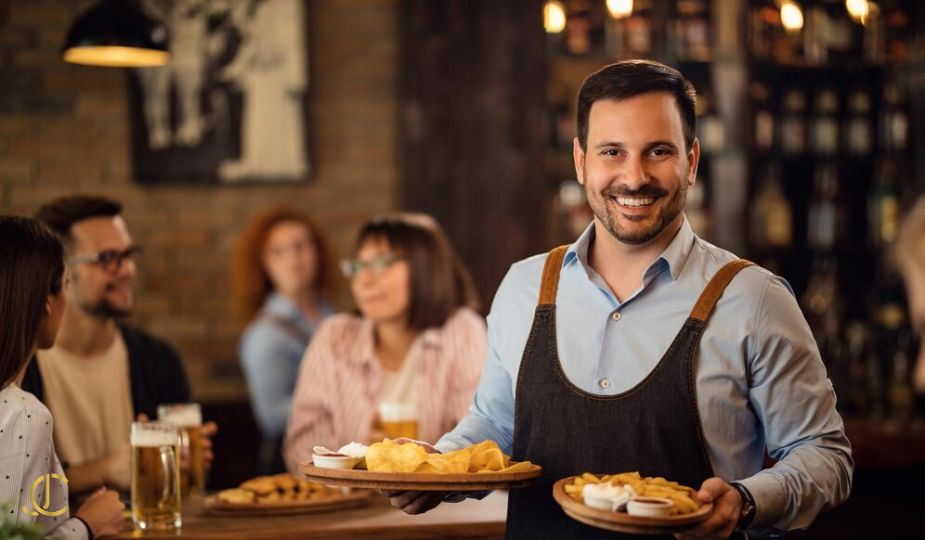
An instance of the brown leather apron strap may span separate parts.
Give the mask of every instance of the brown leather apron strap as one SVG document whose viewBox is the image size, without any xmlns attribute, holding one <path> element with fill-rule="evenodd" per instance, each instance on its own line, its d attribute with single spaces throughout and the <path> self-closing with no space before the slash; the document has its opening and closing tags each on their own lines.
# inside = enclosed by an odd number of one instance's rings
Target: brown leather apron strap
<svg viewBox="0 0 925 540">
<path fill-rule="evenodd" d="M 724 265 L 714 276 L 701 294 L 697 302 L 690 315 L 690 318 L 706 322 L 726 288 L 733 278 L 743 269 L 754 264 L 750 261 L 743 259 L 738 259 Z"/>
<path fill-rule="evenodd" d="M 539 305 L 550 304 L 555 304 L 559 278 L 564 257 L 570 245 L 564 245 L 553 249 L 549 253 L 545 262 L 541 284 L 538 303 Z"/>
</svg>

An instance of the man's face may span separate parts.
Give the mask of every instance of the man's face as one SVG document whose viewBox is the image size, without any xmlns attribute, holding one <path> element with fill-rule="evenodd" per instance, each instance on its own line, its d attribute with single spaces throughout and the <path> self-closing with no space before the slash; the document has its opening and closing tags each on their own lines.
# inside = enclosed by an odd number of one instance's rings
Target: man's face
<svg viewBox="0 0 925 540">
<path fill-rule="evenodd" d="M 587 151 L 583 152 L 576 138 L 573 150 L 578 181 L 583 185 L 597 222 L 606 228 L 615 239 L 626 244 L 639 245 L 646 244 L 681 221 L 688 186 L 694 185 L 700 145 L 695 139 L 690 152 L 686 151 L 681 117 L 674 96 L 666 92 L 651 92 L 616 101 L 602 100 L 594 102 L 589 113 Z"/>
<path fill-rule="evenodd" d="M 123 317 L 130 314 L 134 305 L 134 278 L 137 270 L 134 262 L 130 257 L 116 262 L 109 268 L 93 263 L 78 263 L 69 265 L 70 283 L 65 289 L 68 295 L 68 304 L 90 315 L 101 317 Z M 69 257 L 87 256 L 110 250 L 121 253 L 132 246 L 132 241 L 122 216 L 94 217 L 74 223 L 71 229 L 72 242 Z"/>
</svg>

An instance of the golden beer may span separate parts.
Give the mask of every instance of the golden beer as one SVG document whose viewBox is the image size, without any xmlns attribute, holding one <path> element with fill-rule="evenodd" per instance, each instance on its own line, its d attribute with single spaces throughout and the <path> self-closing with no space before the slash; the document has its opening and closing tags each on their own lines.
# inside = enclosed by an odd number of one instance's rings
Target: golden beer
<svg viewBox="0 0 925 540">
<path fill-rule="evenodd" d="M 179 436 L 176 426 L 160 422 L 141 423 L 134 422 L 131 431 L 132 457 L 131 506 L 133 523 L 140 529 L 174 529 L 181 527 L 181 502 L 178 447 L 179 449 Z"/>
<path fill-rule="evenodd" d="M 401 437 L 405 437 L 414 439 L 418 439 L 418 412 L 417 408 L 413 403 L 403 402 L 383 402 L 379 404 L 379 423 L 382 431 L 386 437 L 394 439 Z"/>
<path fill-rule="evenodd" d="M 180 446 L 181 468 L 180 475 L 181 491 L 182 497 L 201 496 L 205 493 L 205 473 L 201 430 L 202 418 L 200 405 L 195 403 L 160 405 L 157 410 L 159 419 L 176 425 L 180 430 Z"/>
</svg>

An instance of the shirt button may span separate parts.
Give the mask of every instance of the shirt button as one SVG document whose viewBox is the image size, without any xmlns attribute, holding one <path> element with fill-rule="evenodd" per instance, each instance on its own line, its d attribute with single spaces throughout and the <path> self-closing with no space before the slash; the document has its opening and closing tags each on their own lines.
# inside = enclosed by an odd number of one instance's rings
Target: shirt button
<svg viewBox="0 0 925 540">
<path fill-rule="evenodd" d="M 619 321 L 622 317 L 619 311 L 614 311 L 611 316 L 611 318 L 615 321 Z"/>
<path fill-rule="evenodd" d="M 603 389 L 607 389 L 610 387 L 611 383 L 607 378 L 603 378 L 599 380 L 599 384 Z"/>
</svg>

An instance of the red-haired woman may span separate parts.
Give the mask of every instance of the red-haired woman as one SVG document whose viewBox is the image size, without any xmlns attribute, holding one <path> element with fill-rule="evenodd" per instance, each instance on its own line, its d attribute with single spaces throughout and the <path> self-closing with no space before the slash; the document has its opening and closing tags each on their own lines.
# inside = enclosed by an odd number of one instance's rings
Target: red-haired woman
<svg viewBox="0 0 925 540">
<path fill-rule="evenodd" d="M 247 324 L 239 342 L 239 356 L 247 382 L 254 414 L 263 435 L 257 473 L 264 474 L 282 471 L 281 443 L 287 424 L 293 389 L 302 357 L 317 327 L 324 318 L 332 313 L 331 302 L 335 287 L 333 266 L 324 235 L 317 225 L 304 213 L 288 207 L 274 207 L 263 212 L 250 223 L 238 243 L 232 266 L 232 282 L 237 313 L 241 320 Z"/>
</svg>

